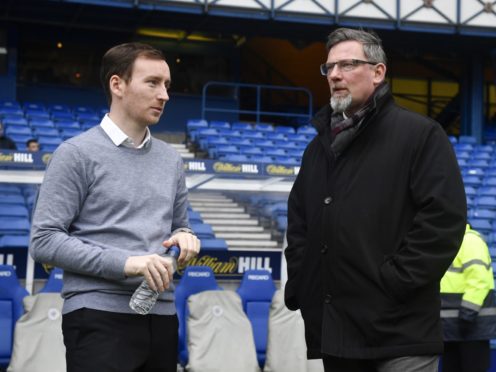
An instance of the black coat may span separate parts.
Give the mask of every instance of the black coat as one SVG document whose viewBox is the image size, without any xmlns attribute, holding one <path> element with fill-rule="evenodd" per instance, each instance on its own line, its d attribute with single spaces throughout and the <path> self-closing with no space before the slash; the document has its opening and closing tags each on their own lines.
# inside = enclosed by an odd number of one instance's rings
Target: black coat
<svg viewBox="0 0 496 372">
<path fill-rule="evenodd" d="M 328 106 L 317 114 L 313 122 L 319 132 L 305 150 L 300 171 L 293 186 L 288 203 L 288 246 L 285 252 L 288 266 L 288 280 L 285 293 L 286 306 L 292 310 L 301 309 L 305 324 L 309 358 L 320 358 L 320 352 L 343 358 L 373 359 L 412 355 L 441 354 L 443 347 L 440 317 L 439 281 L 455 256 L 462 241 L 466 222 L 466 201 L 462 180 L 453 150 L 442 128 L 434 121 L 399 107 L 388 92 L 378 102 L 365 127 L 339 157 L 335 158 L 330 150 L 329 126 L 331 110 Z"/>
</svg>

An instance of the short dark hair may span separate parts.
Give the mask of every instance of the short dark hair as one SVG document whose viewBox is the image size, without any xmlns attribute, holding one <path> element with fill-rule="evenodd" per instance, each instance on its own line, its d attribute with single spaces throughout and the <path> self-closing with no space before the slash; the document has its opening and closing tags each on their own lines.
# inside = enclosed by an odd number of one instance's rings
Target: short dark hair
<svg viewBox="0 0 496 372">
<path fill-rule="evenodd" d="M 157 60 L 165 60 L 165 58 L 161 51 L 149 45 L 136 42 L 130 42 L 114 46 L 105 53 L 102 59 L 100 74 L 100 78 L 109 105 L 111 104 L 112 100 L 109 84 L 111 76 L 116 75 L 122 78 L 124 81 L 129 82 L 132 75 L 132 70 L 136 59 L 140 57 Z"/>
<path fill-rule="evenodd" d="M 382 45 L 382 41 L 376 33 L 372 31 L 367 31 L 360 29 L 358 30 L 346 28 L 338 28 L 329 34 L 326 45 L 327 51 L 330 51 L 331 48 L 340 43 L 346 41 L 356 41 L 362 44 L 365 56 L 368 60 L 373 62 L 387 64 L 387 58 Z"/>
<path fill-rule="evenodd" d="M 32 143 L 38 143 L 38 140 L 33 138 L 29 139 L 26 142 L 26 147 L 30 147 L 28 146 Z"/>
</svg>

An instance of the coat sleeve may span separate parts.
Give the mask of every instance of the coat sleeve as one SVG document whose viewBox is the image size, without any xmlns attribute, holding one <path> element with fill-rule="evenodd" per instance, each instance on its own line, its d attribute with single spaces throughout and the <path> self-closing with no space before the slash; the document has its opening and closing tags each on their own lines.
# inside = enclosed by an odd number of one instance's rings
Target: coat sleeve
<svg viewBox="0 0 496 372">
<path fill-rule="evenodd" d="M 131 252 L 107 246 L 104 248 L 96 244 L 83 241 L 69 234 L 71 224 L 77 217 L 84 204 L 90 182 L 87 175 L 86 163 L 83 156 L 74 145 L 63 143 L 55 152 L 46 170 L 44 178 L 37 200 L 31 230 L 30 254 L 36 261 L 54 266 L 77 273 L 117 280 L 125 278 L 124 271 L 124 265 Z"/>
<path fill-rule="evenodd" d="M 439 282 L 456 255 L 461 244 L 465 230 L 466 222 L 466 199 L 463 183 L 458 165 L 451 145 L 439 124 L 435 123 L 426 127 L 419 140 L 410 167 L 410 196 L 416 208 L 416 213 L 411 227 L 402 242 L 400 249 L 392 255 L 385 258 L 381 271 L 385 285 L 397 299 L 403 300 L 412 294 L 416 289 Z"/>
<path fill-rule="evenodd" d="M 298 290 L 299 276 L 301 269 L 306 242 L 307 225 L 306 222 L 303 198 L 302 187 L 304 176 L 304 166 L 305 160 L 291 190 L 288 201 L 288 217 L 287 240 L 287 246 L 284 252 L 287 263 L 288 279 L 285 288 L 285 303 L 289 310 L 296 310 L 300 308 L 297 296 Z"/>
</svg>

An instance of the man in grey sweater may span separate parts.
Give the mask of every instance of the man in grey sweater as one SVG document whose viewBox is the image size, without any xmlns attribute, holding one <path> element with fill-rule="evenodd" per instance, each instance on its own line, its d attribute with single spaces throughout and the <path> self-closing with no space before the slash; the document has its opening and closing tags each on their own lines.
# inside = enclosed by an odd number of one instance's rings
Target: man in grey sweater
<svg viewBox="0 0 496 372">
<path fill-rule="evenodd" d="M 102 59 L 101 78 L 110 106 L 110 111 L 98 126 L 61 144 L 53 155 L 40 190 L 32 225 L 30 252 L 35 260 L 64 269 L 63 306 L 63 330 L 68 372 L 107 371 L 176 371 L 178 325 L 174 303 L 171 262 L 161 256 L 172 244 L 181 247 L 179 262 L 185 262 L 198 254 L 201 244 L 189 228 L 187 213 L 187 192 L 181 157 L 171 146 L 150 136 L 148 126 L 157 123 L 169 98 L 170 70 L 161 52 L 147 45 L 136 43 L 128 43 L 111 48 Z M 137 315 L 128 307 L 130 297 L 144 277 L 150 287 L 162 292 L 150 315 Z"/>
</svg>

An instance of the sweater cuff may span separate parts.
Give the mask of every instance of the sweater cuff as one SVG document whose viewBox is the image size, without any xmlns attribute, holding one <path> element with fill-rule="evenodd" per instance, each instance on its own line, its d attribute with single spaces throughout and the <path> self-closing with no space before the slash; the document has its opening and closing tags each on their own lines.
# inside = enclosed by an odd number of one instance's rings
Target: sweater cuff
<svg viewBox="0 0 496 372">
<path fill-rule="evenodd" d="M 172 230 L 171 236 L 172 236 L 178 233 L 182 232 L 191 234 L 196 236 L 196 235 L 192 229 L 184 227 L 180 228 L 178 228 L 173 231 Z"/>
<path fill-rule="evenodd" d="M 102 275 L 105 279 L 110 280 L 122 280 L 127 277 L 125 274 L 124 269 L 127 259 L 133 255 L 133 253 L 119 250 L 110 250 L 104 252 L 104 260 L 105 264 L 102 270 Z"/>
</svg>

